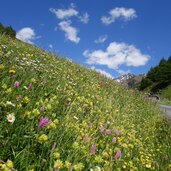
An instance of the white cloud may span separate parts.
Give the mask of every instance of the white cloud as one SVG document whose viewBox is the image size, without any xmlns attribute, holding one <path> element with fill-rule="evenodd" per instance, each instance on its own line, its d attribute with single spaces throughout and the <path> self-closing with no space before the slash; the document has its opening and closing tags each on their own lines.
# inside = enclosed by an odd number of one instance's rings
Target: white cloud
<svg viewBox="0 0 171 171">
<path fill-rule="evenodd" d="M 29 27 L 24 27 L 26 28 L 23 28 L 17 32 L 16 38 L 21 40 L 27 43 L 34 44 L 33 41 L 34 40 L 38 38 L 40 38 L 40 36 L 38 37 L 36 37 L 36 35 L 33 29 Z"/>
<path fill-rule="evenodd" d="M 97 43 L 102 43 L 106 41 L 108 37 L 107 35 L 101 35 L 101 37 L 100 35 L 98 39 L 93 42 Z"/>
<path fill-rule="evenodd" d="M 118 8 L 115 8 L 109 11 L 109 16 L 102 16 L 101 19 L 102 23 L 106 25 L 108 25 L 114 22 L 115 22 L 116 19 L 122 19 L 126 21 L 133 19 L 137 17 L 136 12 L 133 8 L 129 8 L 129 9 L 121 7 L 122 8 L 116 7 Z"/>
<path fill-rule="evenodd" d="M 109 73 L 103 70 L 95 68 L 95 66 L 92 66 L 91 69 L 96 71 L 109 78 L 113 79 L 113 76 Z"/>
<path fill-rule="evenodd" d="M 83 53 L 84 56 L 87 57 L 86 63 L 91 64 L 101 65 L 105 65 L 109 68 L 117 70 L 120 65 L 132 66 L 136 67 L 145 65 L 148 61 L 150 58 L 150 56 L 146 54 L 142 54 L 140 50 L 135 47 L 134 45 L 130 45 L 125 43 L 121 43 L 113 42 L 109 44 L 105 51 L 101 50 L 97 50 L 93 51 L 85 50 Z"/>
<path fill-rule="evenodd" d="M 49 10 L 56 15 L 57 18 L 62 20 L 63 19 L 67 19 L 71 17 L 76 16 L 78 15 L 78 11 L 73 8 L 75 8 L 74 5 L 70 4 L 72 5 L 67 9 L 58 9 L 50 8 Z"/>
<path fill-rule="evenodd" d="M 53 45 L 51 44 L 50 43 L 48 47 L 51 49 L 53 49 Z"/>
<path fill-rule="evenodd" d="M 89 14 L 87 12 L 82 15 L 84 16 L 79 16 L 80 21 L 84 23 L 85 24 L 87 24 L 89 20 Z"/>
<path fill-rule="evenodd" d="M 67 39 L 75 43 L 79 43 L 80 39 L 77 35 L 78 34 L 78 30 L 74 27 L 71 26 L 71 21 L 61 21 L 59 24 L 60 29 L 64 31 L 65 33 L 65 35 L 66 39 Z"/>
</svg>

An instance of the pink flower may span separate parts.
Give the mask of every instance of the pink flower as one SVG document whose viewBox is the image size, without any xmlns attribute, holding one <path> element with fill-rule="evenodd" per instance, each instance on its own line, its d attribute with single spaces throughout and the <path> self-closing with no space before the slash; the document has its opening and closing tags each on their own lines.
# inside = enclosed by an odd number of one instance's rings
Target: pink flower
<svg viewBox="0 0 171 171">
<path fill-rule="evenodd" d="M 116 161 L 120 156 L 121 158 L 121 150 L 118 150 L 115 155 L 114 158 Z"/>
<path fill-rule="evenodd" d="M 14 86 L 14 88 L 18 88 L 20 85 L 21 84 L 17 81 L 15 81 Z"/>
<path fill-rule="evenodd" d="M 83 137 L 83 140 L 84 142 L 88 140 L 89 137 L 86 135 Z"/>
<path fill-rule="evenodd" d="M 110 129 L 106 129 L 106 134 L 109 135 L 111 134 L 111 130 Z"/>
<path fill-rule="evenodd" d="M 92 145 L 91 150 L 91 154 L 95 154 L 96 150 L 97 146 L 96 148 L 96 145 Z"/>
<path fill-rule="evenodd" d="M 42 85 L 45 85 L 46 84 L 46 80 L 43 80 L 42 83 Z"/>
<path fill-rule="evenodd" d="M 54 171 L 59 171 L 59 170 L 58 166 L 56 166 Z"/>
<path fill-rule="evenodd" d="M 116 138 L 115 136 L 112 140 L 112 143 L 115 144 L 117 139 Z"/>
<path fill-rule="evenodd" d="M 32 90 L 33 86 L 31 82 L 28 86 L 28 90 Z"/>
<path fill-rule="evenodd" d="M 119 133 L 118 129 L 115 129 L 114 132 L 115 135 L 119 135 Z"/>
<path fill-rule="evenodd" d="M 100 128 L 100 133 L 103 134 L 105 129 L 102 125 Z"/>
<path fill-rule="evenodd" d="M 22 96 L 20 95 L 18 95 L 17 100 L 17 101 L 21 101 L 22 100 Z"/>
<path fill-rule="evenodd" d="M 119 135 L 121 135 L 123 133 L 122 130 L 119 130 Z"/>
<path fill-rule="evenodd" d="M 46 126 L 50 123 L 48 118 L 46 117 L 41 117 L 39 123 L 39 128 L 42 128 Z"/>
</svg>

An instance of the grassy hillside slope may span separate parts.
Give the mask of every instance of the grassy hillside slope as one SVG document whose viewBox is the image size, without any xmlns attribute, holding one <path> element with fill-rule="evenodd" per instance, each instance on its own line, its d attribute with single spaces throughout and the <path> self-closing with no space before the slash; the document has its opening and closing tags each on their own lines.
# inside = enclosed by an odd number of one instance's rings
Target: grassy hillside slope
<svg viewBox="0 0 171 171">
<path fill-rule="evenodd" d="M 171 157 L 171 132 L 170 128 L 165 121 L 157 106 L 146 101 L 136 92 L 126 90 L 108 79 L 91 70 L 84 68 L 64 59 L 49 54 L 37 48 L 19 41 L 4 37 L 0 39 L 0 148 L 0 170 L 36 171 L 71 170 L 79 171 L 84 170 L 98 171 L 129 170 L 135 171 L 142 170 L 155 170 L 165 171 L 171 169 L 171 162 L 169 157 Z"/>
</svg>

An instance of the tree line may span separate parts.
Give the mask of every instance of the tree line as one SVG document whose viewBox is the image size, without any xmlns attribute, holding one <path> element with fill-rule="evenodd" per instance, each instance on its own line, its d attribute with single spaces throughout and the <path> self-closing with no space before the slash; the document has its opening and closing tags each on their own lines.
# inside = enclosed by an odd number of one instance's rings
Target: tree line
<svg viewBox="0 0 171 171">
<path fill-rule="evenodd" d="M 153 93 L 157 93 L 158 92 L 162 89 L 166 88 L 167 86 L 171 84 L 171 55 L 167 60 L 163 58 L 162 58 L 157 66 L 151 68 L 148 72 L 145 78 L 143 78 L 140 84 L 139 89 L 140 90 L 148 89 L 149 90 Z"/>
<path fill-rule="evenodd" d="M 0 34 L 4 34 L 10 36 L 12 38 L 16 38 L 16 31 L 10 26 L 5 27 L 1 22 L 0 24 Z"/>
</svg>

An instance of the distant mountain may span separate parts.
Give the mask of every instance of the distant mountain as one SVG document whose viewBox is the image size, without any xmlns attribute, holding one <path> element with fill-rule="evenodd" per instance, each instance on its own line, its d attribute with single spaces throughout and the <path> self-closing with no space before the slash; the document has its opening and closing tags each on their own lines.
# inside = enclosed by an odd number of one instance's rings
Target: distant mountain
<svg viewBox="0 0 171 171">
<path fill-rule="evenodd" d="M 130 88 L 134 88 L 138 85 L 139 85 L 142 80 L 145 76 L 144 74 L 136 75 L 128 73 L 128 74 L 122 76 L 114 79 L 114 81 L 119 83 L 124 86 Z"/>
</svg>

